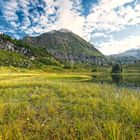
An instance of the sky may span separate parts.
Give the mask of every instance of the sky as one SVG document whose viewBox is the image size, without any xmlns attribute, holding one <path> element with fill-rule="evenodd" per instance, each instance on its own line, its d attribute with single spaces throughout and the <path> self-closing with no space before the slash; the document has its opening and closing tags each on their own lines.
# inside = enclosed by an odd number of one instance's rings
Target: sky
<svg viewBox="0 0 140 140">
<path fill-rule="evenodd" d="M 9 35 L 15 38 L 20 39 L 26 36 L 37 36 L 43 33 L 48 32 L 52 30 L 57 30 L 63 28 L 65 28 L 73 32 L 91 43 L 105 55 L 121 53 L 127 50 L 132 49 L 140 48 L 140 0 L 0 0 L 0 33 L 4 33 Z"/>
</svg>

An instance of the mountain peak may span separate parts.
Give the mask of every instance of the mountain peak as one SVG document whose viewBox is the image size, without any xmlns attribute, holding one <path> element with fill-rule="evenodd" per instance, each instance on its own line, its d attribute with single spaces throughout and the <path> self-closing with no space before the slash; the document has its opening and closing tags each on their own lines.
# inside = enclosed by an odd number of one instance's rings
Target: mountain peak
<svg viewBox="0 0 140 140">
<path fill-rule="evenodd" d="M 59 29 L 58 31 L 66 33 L 71 32 L 70 30 L 63 28 Z"/>
<path fill-rule="evenodd" d="M 66 29 L 62 28 L 63 29 L 56 30 L 50 31 L 52 32 L 45 33 L 37 37 L 33 38 L 32 37 L 24 38 L 24 41 L 34 46 L 36 46 L 41 47 L 45 49 L 53 56 L 62 63 L 66 64 L 67 63 L 71 65 L 76 64 L 74 65 L 80 64 L 81 65 L 85 64 L 87 65 L 100 64 L 98 65 L 105 63 L 103 64 L 107 64 L 108 62 L 102 53 L 96 49 L 93 45 L 86 41 L 82 38 L 77 35 Z"/>
<path fill-rule="evenodd" d="M 73 32 L 69 30 L 64 28 L 62 28 L 58 30 L 53 30 L 48 33 L 52 33 L 59 32 L 65 33 L 68 33 Z"/>
</svg>

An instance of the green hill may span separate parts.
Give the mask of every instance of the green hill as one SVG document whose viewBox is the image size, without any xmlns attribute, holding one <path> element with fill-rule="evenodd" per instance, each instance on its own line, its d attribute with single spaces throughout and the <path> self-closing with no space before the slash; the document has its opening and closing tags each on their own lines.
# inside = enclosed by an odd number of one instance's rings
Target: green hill
<svg viewBox="0 0 140 140">
<path fill-rule="evenodd" d="M 0 38 L 0 65 L 3 66 L 7 66 L 24 67 L 28 68 L 31 67 L 42 67 L 48 65 L 60 65 L 60 63 L 50 54 L 44 49 L 42 48 L 37 48 L 30 45 L 29 45 L 21 40 L 17 40 L 13 39 L 10 37 L 6 35 L 2 35 L 1 33 Z"/>
<path fill-rule="evenodd" d="M 130 73 L 140 73 L 140 60 L 136 61 L 134 62 L 136 63 L 131 64 L 127 64 L 123 66 L 125 71 L 125 72 Z"/>
</svg>

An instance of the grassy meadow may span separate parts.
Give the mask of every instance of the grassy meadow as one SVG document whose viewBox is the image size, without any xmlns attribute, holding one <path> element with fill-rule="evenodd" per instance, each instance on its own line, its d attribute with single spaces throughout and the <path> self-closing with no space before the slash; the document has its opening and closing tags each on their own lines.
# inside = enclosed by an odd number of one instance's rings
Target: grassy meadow
<svg viewBox="0 0 140 140">
<path fill-rule="evenodd" d="M 140 140 L 140 91 L 132 89 L 120 88 L 114 85 L 104 85 L 88 82 L 91 78 L 90 74 L 84 73 L 86 74 L 68 73 L 70 74 L 62 73 L 48 73 L 44 71 L 36 71 L 32 70 L 18 69 L 0 68 L 0 139 L 3 140 Z"/>
</svg>

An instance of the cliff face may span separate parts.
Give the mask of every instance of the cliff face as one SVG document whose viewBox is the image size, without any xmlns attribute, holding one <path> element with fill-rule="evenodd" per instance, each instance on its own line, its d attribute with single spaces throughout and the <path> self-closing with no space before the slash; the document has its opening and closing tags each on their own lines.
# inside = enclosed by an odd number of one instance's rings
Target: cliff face
<svg viewBox="0 0 140 140">
<path fill-rule="evenodd" d="M 7 40 L 5 40 L 0 37 L 0 49 L 3 50 L 12 52 L 16 52 L 24 54 L 28 54 L 29 52 L 30 51 L 26 48 L 22 47 L 18 47 L 14 44 L 11 42 Z"/>
<path fill-rule="evenodd" d="M 108 62 L 104 55 L 100 52 L 91 44 L 86 41 L 80 37 L 69 31 L 65 29 L 60 29 L 62 30 L 53 31 L 43 34 L 37 37 L 25 37 L 23 40 L 28 43 L 34 46 L 43 48 L 50 53 L 61 62 L 64 63 L 70 63 L 71 65 L 76 64 L 85 64 L 89 65 L 96 64 L 98 65 L 103 64 L 107 64 Z"/>
</svg>

